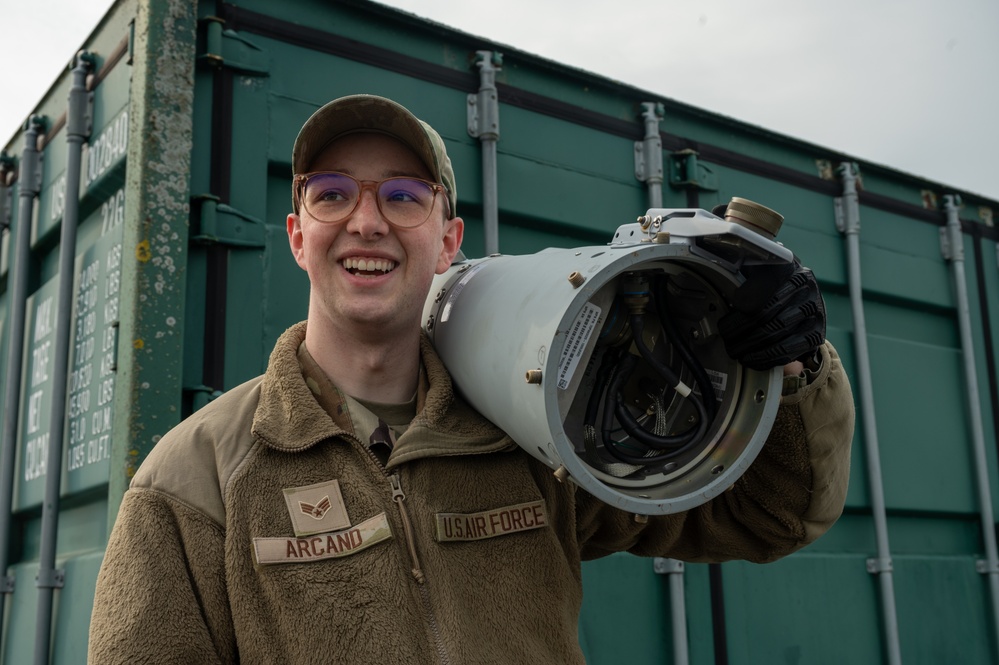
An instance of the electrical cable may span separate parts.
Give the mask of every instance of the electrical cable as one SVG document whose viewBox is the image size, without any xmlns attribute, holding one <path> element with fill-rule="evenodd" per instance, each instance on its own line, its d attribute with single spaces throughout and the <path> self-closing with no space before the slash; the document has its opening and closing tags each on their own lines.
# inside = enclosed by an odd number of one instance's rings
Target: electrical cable
<svg viewBox="0 0 999 665">
<path fill-rule="evenodd" d="M 632 341 L 641 358 L 664 382 L 663 393 L 671 389 L 690 402 L 697 413 L 697 423 L 683 433 L 672 435 L 661 435 L 648 430 L 644 424 L 648 416 L 640 420 L 631 413 L 623 395 L 623 388 L 638 367 L 639 357 L 623 350 L 608 349 L 601 360 L 585 410 L 584 423 L 593 437 L 596 433 L 596 422 L 603 402 L 601 433 L 604 449 L 611 456 L 624 464 L 646 466 L 667 461 L 683 454 L 703 439 L 717 411 L 714 388 L 704 368 L 682 338 L 667 311 L 664 300 L 665 282 L 663 277 L 652 292 L 642 286 L 646 281 L 641 279 L 625 294 L 633 298 L 629 323 Z M 644 304 L 651 297 L 665 338 L 677 351 L 683 363 L 688 366 L 701 393 L 701 399 L 683 383 L 676 371 L 654 355 L 644 341 Z M 595 456 L 594 440 L 588 448 L 589 456 Z M 613 437 L 622 431 L 628 436 L 618 441 Z M 662 407 L 662 399 L 653 397 Z"/>
<path fill-rule="evenodd" d="M 702 397 L 706 402 L 705 406 L 709 421 L 713 421 L 717 413 L 717 401 L 714 386 L 703 365 L 695 356 L 683 337 L 676 328 L 672 318 L 668 315 L 664 301 L 667 278 L 663 275 L 660 287 L 653 290 L 653 297 L 659 320 L 667 337 L 693 375 Z"/>
</svg>

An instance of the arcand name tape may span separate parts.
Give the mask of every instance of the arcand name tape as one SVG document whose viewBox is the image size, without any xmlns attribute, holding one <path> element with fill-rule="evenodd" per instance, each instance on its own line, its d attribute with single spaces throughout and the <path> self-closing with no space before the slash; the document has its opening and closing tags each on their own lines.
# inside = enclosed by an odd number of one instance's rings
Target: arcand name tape
<svg viewBox="0 0 999 665">
<path fill-rule="evenodd" d="M 549 522 L 543 501 L 535 501 L 476 513 L 436 513 L 436 534 L 438 542 L 465 541 L 475 541 L 549 526 Z"/>
<path fill-rule="evenodd" d="M 351 555 L 392 537 L 388 521 L 384 512 L 355 526 L 338 531 L 298 538 L 292 537 L 254 538 L 253 543 L 256 559 L 259 564 L 303 563 L 342 557 Z"/>
</svg>

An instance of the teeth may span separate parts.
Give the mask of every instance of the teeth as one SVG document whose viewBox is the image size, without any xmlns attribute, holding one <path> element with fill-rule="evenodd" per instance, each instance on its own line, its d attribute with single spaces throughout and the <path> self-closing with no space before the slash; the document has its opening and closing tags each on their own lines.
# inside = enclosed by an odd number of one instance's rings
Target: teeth
<svg viewBox="0 0 999 665">
<path fill-rule="evenodd" d="M 355 270 L 367 272 L 381 272 L 386 273 L 392 271 L 396 266 L 396 262 L 380 259 L 347 258 L 342 261 L 343 267 L 348 270 Z"/>
</svg>

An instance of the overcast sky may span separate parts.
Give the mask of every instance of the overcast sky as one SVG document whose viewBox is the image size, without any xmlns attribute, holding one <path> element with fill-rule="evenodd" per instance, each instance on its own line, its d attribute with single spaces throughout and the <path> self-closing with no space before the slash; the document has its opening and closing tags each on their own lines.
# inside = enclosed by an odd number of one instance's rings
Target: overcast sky
<svg viewBox="0 0 999 665">
<path fill-rule="evenodd" d="M 655 0 L 507 0 L 489 3 L 466 0 L 387 0 L 388 4 L 485 38 L 678 100 L 864 159 L 999 200 L 999 2 L 993 0 Z M 0 0 L 0 100 L 0 141 L 6 143 L 111 4 L 108 0 Z"/>
</svg>

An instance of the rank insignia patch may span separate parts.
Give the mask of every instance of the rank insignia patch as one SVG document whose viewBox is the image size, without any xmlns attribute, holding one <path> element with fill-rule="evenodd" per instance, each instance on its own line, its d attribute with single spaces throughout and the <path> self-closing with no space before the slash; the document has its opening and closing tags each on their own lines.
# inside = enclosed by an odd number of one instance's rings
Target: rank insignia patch
<svg viewBox="0 0 999 665">
<path fill-rule="evenodd" d="M 350 524 L 337 479 L 308 486 L 295 488 L 287 488 L 283 490 L 285 501 L 289 511 L 295 535 L 299 537 L 348 528 Z"/>
<path fill-rule="evenodd" d="M 323 497 L 317 505 L 313 505 L 303 501 L 299 501 L 299 507 L 303 513 L 312 517 L 320 521 L 332 505 L 328 495 Z"/>
</svg>

